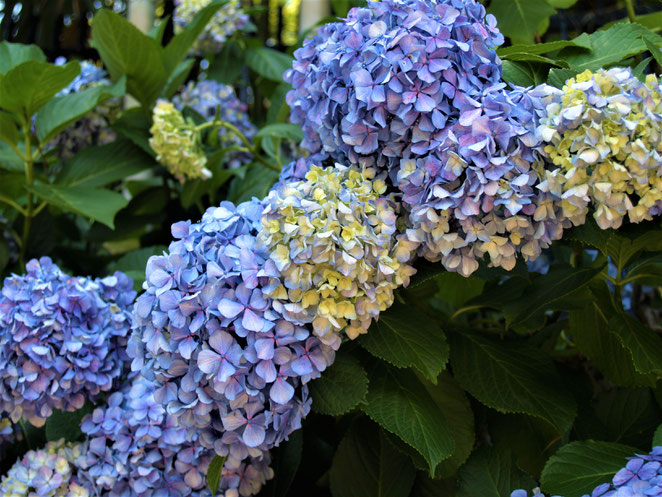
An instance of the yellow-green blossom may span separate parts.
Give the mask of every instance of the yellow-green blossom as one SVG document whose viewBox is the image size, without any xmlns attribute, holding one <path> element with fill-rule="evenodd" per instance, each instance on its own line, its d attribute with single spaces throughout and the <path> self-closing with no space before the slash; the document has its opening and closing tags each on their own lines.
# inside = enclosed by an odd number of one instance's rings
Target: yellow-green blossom
<svg viewBox="0 0 662 497">
<path fill-rule="evenodd" d="M 157 155 L 157 160 L 165 166 L 182 183 L 187 179 L 210 178 L 213 174 L 205 167 L 207 160 L 201 146 L 200 132 L 193 126 L 186 122 L 181 112 L 177 110 L 171 102 L 161 100 L 156 103 L 153 113 L 153 124 L 150 130 L 152 136 L 148 142 Z"/>
<path fill-rule="evenodd" d="M 661 131 L 662 113 L 660 85 L 654 75 L 648 76 L 644 84 L 634 77 L 630 69 L 615 68 L 607 71 L 601 70 L 594 73 L 588 70 L 567 81 L 562 91 L 548 88 L 553 98 L 548 100 L 538 133 L 543 142 L 543 152 L 553 164 L 547 167 L 544 188 L 562 197 L 563 214 L 575 224 L 583 224 L 590 203 L 595 207 L 594 217 L 601 228 L 618 228 L 627 214 L 631 222 L 646 220 L 659 213 L 662 205 L 662 136 Z"/>
<path fill-rule="evenodd" d="M 393 291 L 399 286 L 408 284 L 409 278 L 415 271 L 408 263 L 417 245 L 396 233 L 396 211 L 393 203 L 384 194 L 386 186 L 383 180 L 373 179 L 370 169 L 363 172 L 337 165 L 335 168 L 324 169 L 313 166 L 304 180 L 283 184 L 271 191 L 262 219 L 263 229 L 259 235 L 259 241 L 265 245 L 282 277 L 273 279 L 269 295 L 280 301 L 281 312 L 289 318 L 304 323 L 312 323 L 315 331 L 322 339 L 331 342 L 336 341 L 342 328 L 350 338 L 366 333 L 371 321 L 393 303 Z"/>
</svg>

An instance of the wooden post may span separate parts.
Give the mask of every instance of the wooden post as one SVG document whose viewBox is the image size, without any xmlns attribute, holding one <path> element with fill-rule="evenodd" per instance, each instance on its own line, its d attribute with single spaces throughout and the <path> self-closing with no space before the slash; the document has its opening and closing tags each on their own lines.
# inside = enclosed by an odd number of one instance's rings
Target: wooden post
<svg viewBox="0 0 662 497">
<path fill-rule="evenodd" d="M 301 33 L 313 27 L 322 19 L 331 15 L 331 9 L 329 0 L 301 0 L 299 31 Z"/>
</svg>

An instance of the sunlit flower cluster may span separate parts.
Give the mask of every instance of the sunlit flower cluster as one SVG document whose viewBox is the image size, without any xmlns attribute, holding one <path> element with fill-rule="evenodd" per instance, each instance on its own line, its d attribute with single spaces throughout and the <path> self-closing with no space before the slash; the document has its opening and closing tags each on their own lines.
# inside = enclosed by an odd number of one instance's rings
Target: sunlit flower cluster
<svg viewBox="0 0 662 497">
<path fill-rule="evenodd" d="M 182 183 L 189 179 L 209 179 L 212 175 L 211 171 L 206 168 L 207 159 L 202 148 L 200 133 L 193 124 L 186 121 L 180 111 L 176 109 L 173 103 L 159 99 L 153 111 L 153 123 L 150 130 L 151 136 L 149 143 L 157 155 L 157 160 L 162 164 Z"/>
<path fill-rule="evenodd" d="M 563 198 L 563 214 L 575 224 L 583 224 L 591 204 L 595 208 L 594 217 L 601 228 L 618 228 L 626 214 L 632 223 L 651 219 L 660 212 L 662 205 L 662 97 L 659 83 L 655 75 L 649 75 L 642 84 L 629 69 L 614 68 L 609 70 L 587 71 L 567 81 L 562 91 L 545 86 L 547 104 L 541 117 L 538 134 L 543 143 L 542 149 L 551 163 L 545 172 L 547 189 Z"/>
<path fill-rule="evenodd" d="M 262 221 L 263 227 L 258 237 L 281 275 L 272 278 L 267 294 L 277 300 L 275 308 L 290 320 L 312 324 L 316 334 L 329 344 L 338 344 L 343 329 L 350 338 L 366 333 L 371 321 L 392 304 L 394 289 L 407 283 L 414 270 L 408 263 L 417 244 L 397 235 L 397 211 L 394 203 L 384 196 L 386 185 L 383 180 L 373 180 L 369 170 L 362 172 L 336 164 L 334 168 L 311 167 L 304 180 L 280 185 L 273 189 L 266 200 L 267 206 Z"/>
<path fill-rule="evenodd" d="M 456 123 L 448 126 L 438 138 L 438 146 L 434 153 L 425 158 L 401 160 L 397 177 L 398 185 L 403 194 L 402 199 L 409 213 L 407 236 L 412 240 L 421 243 L 420 253 L 430 261 L 441 260 L 446 268 L 467 276 L 478 268 L 478 260 L 488 253 L 491 265 L 512 269 L 520 252 L 526 260 L 534 260 L 552 241 L 560 238 L 567 221 L 562 218 L 559 198 L 541 189 L 541 171 L 544 166 L 536 148 L 540 144 L 535 135 L 536 110 L 541 104 L 535 93 L 521 88 L 506 90 L 496 87 L 487 92 L 479 99 L 470 101 Z"/>
<path fill-rule="evenodd" d="M 352 9 L 344 22 L 326 24 L 296 52 L 293 68 L 285 73 L 285 80 L 294 86 L 286 98 L 291 108 L 291 122 L 302 125 L 305 135 L 302 145 L 311 152 L 324 151 L 340 162 L 391 168 L 398 165 L 400 158 L 425 156 L 438 145 L 436 138 L 467 104 L 467 99 L 477 98 L 484 88 L 501 81 L 501 64 L 494 49 L 504 41 L 493 16 L 486 16 L 484 6 L 473 0 L 370 0 L 368 7 Z"/>
<path fill-rule="evenodd" d="M 93 145 L 97 146 L 109 143 L 116 139 L 116 134 L 110 127 L 110 123 L 121 113 L 121 99 L 112 99 L 101 104 L 81 118 L 48 143 L 48 148 L 54 148 L 58 157 L 65 159 L 69 159 L 79 151 Z M 110 85 L 112 81 L 108 79 L 106 71 L 92 62 L 88 61 L 80 61 L 81 71 L 69 85 L 58 93 L 58 96 L 67 95 L 100 85 Z M 62 58 L 55 62 L 63 64 L 66 60 Z"/>
<path fill-rule="evenodd" d="M 214 53 L 220 51 L 227 39 L 231 37 L 234 32 L 244 29 L 249 21 L 248 15 L 242 10 L 240 0 L 228 0 L 212 18 L 194 45 L 194 50 L 197 54 Z M 212 2 L 212 0 L 175 0 L 175 11 L 173 17 L 176 34 L 182 30 L 191 23 L 197 13 Z"/>
<path fill-rule="evenodd" d="M 662 446 L 656 446 L 649 454 L 630 457 L 625 467 L 617 472 L 610 483 L 604 483 L 597 486 L 590 495 L 586 494 L 582 497 L 634 497 L 657 496 L 662 495 Z M 527 497 L 528 493 L 524 490 L 516 490 L 511 493 L 511 497 Z M 546 497 L 539 489 L 533 489 L 533 497 Z"/>
<path fill-rule="evenodd" d="M 310 406 L 306 382 L 318 376 L 334 359 L 334 347 L 325 344 L 305 327 L 284 318 L 264 289 L 280 273 L 256 241 L 263 205 L 255 199 L 236 206 L 229 202 L 208 209 L 199 223 L 180 222 L 173 225 L 172 232 L 176 240 L 170 245 L 168 254 L 152 258 L 148 261 L 144 294 L 136 301 L 136 327 L 129 345 L 129 353 L 133 358 L 132 368 L 156 385 L 154 396 L 176 420 L 178 425 L 198 430 L 200 445 L 228 458 L 221 486 L 231 497 L 230 490 L 240 483 L 236 471 L 247 472 L 255 492 L 272 473 L 268 466 L 268 450 L 287 438 L 292 431 L 298 429 Z"/>
<path fill-rule="evenodd" d="M 238 99 L 233 88 L 212 80 L 203 80 L 196 82 L 189 82 L 183 90 L 172 99 L 176 108 L 181 111 L 186 106 L 190 107 L 200 114 L 207 121 L 221 120 L 237 128 L 246 138 L 251 139 L 256 135 L 257 129 L 250 121 L 247 114 L 247 105 Z M 246 147 L 241 139 L 230 130 L 224 127 L 219 127 L 218 132 L 219 144 L 220 148 L 237 147 Z M 251 159 L 250 153 L 231 153 L 227 161 L 229 167 L 238 167 Z"/>
<path fill-rule="evenodd" d="M 47 256 L 37 260 L 31 260 L 26 266 L 27 274 L 22 276 L 15 275 L 5 279 L 0 296 L 0 410 L 8 412 L 15 423 L 22 417 L 37 426 L 42 426 L 54 408 L 71 412 L 81 408 L 87 399 L 94 399 L 114 386 L 123 371 L 126 345 L 131 324 L 132 303 L 135 297 L 131 279 L 119 272 L 102 279 L 92 279 L 65 275 Z"/>
<path fill-rule="evenodd" d="M 91 497 L 97 495 L 91 483 L 78 475 L 77 461 L 86 450 L 86 444 L 65 444 L 64 439 L 57 442 L 50 442 L 42 449 L 28 451 L 24 457 L 16 462 L 0 482 L 0 497 Z"/>
</svg>

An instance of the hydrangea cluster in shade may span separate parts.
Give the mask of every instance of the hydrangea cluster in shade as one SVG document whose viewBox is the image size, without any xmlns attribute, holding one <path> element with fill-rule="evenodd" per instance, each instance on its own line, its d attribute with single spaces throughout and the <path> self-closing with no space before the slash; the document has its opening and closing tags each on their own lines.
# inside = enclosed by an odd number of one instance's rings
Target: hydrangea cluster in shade
<svg viewBox="0 0 662 497">
<path fill-rule="evenodd" d="M 162 164 L 182 183 L 189 179 L 209 179 L 212 175 L 211 171 L 205 167 L 207 160 L 202 147 L 200 133 L 192 123 L 187 123 L 180 111 L 176 109 L 173 103 L 163 100 L 159 100 L 153 109 L 153 123 L 150 130 L 151 136 L 149 143 L 157 155 L 157 160 Z"/>
<path fill-rule="evenodd" d="M 40 427 L 54 409 L 73 411 L 82 407 L 86 399 L 96 399 L 100 393 L 110 391 L 122 373 L 126 354 L 125 350 L 131 325 L 131 313 L 135 293 L 132 289 L 132 280 L 121 272 L 101 279 L 67 276 L 47 257 L 28 262 L 25 276 L 14 275 L 5 279 L 0 296 L 0 410 L 8 412 L 15 423 L 21 417 Z"/>
<path fill-rule="evenodd" d="M 227 497 L 233 496 L 230 490 L 240 484 L 246 486 L 240 495 L 254 494 L 272 473 L 268 468 L 268 450 L 287 438 L 290 433 L 300 427 L 301 419 L 309 412 L 310 404 L 306 382 L 318 376 L 335 358 L 334 347 L 325 344 L 305 327 L 284 319 L 265 292 L 265 286 L 279 276 L 276 267 L 256 241 L 263 205 L 255 199 L 235 206 L 230 202 L 208 209 L 199 223 L 181 222 L 172 225 L 173 241 L 166 255 L 149 258 L 146 271 L 145 293 L 138 298 L 135 309 L 136 325 L 127 351 L 133 358 L 132 369 L 139 372 L 156 386 L 154 399 L 163 405 L 179 426 L 195 429 L 200 432 L 199 441 L 202 446 L 228 458 L 222 482 Z"/>
<path fill-rule="evenodd" d="M 48 143 L 48 148 L 55 148 L 58 156 L 63 159 L 69 159 L 79 151 L 90 146 L 96 146 L 110 143 L 116 139 L 116 134 L 110 127 L 110 123 L 121 113 L 121 101 L 117 99 L 112 99 L 98 106 L 77 121 Z M 105 70 L 90 61 L 80 61 L 81 71 L 68 86 L 59 92 L 57 96 L 69 95 L 99 85 L 111 85 Z M 64 64 L 67 60 L 61 57 L 55 63 Z"/>
<path fill-rule="evenodd" d="M 625 467 L 618 471 L 610 483 L 599 484 L 590 494 L 586 494 L 582 497 L 649 497 L 662 495 L 662 446 L 655 446 L 649 454 L 630 457 Z M 527 492 L 523 490 L 516 490 L 511 493 L 511 497 L 527 497 Z M 546 497 L 537 489 L 533 489 L 533 497 Z"/>
<path fill-rule="evenodd" d="M 396 204 L 384 195 L 386 187 L 384 180 L 373 179 L 370 169 L 363 172 L 336 164 L 335 168 L 312 167 L 303 180 L 279 185 L 269 193 L 258 239 L 267 251 L 279 274 L 271 279 L 266 294 L 275 299 L 275 309 L 291 321 L 312 324 L 314 331 L 324 342 L 336 347 L 339 343 L 342 329 L 351 339 L 366 332 L 372 320 L 393 303 L 393 290 L 407 282 L 415 270 L 408 264 L 417 245 L 398 234 L 396 224 L 397 215 Z"/>
<path fill-rule="evenodd" d="M 212 80 L 203 80 L 196 82 L 189 82 L 181 92 L 172 99 L 176 108 L 181 111 L 185 106 L 191 107 L 209 122 L 218 119 L 233 125 L 250 140 L 256 135 L 257 129 L 250 121 L 246 112 L 248 107 L 236 97 L 234 89 L 230 86 L 222 84 Z M 239 137 L 226 128 L 221 127 L 218 131 L 220 146 L 224 148 L 244 145 Z M 231 154 L 228 167 L 238 167 L 250 159 L 250 155 L 245 153 Z"/>
<path fill-rule="evenodd" d="M 583 223 L 591 203 L 594 208 L 594 217 L 601 228 L 618 228 L 626 214 L 632 223 L 648 220 L 662 211 L 662 96 L 659 82 L 654 75 L 647 76 L 645 84 L 638 80 L 628 68 L 614 68 L 609 70 L 587 71 L 567 81 L 562 91 L 545 85 L 546 105 L 541 118 L 538 134 L 543 143 L 542 149 L 551 163 L 546 172 L 546 188 L 563 198 L 563 213 L 575 224 Z"/>
<path fill-rule="evenodd" d="M 391 168 L 398 165 L 401 158 L 426 156 L 436 145 L 434 137 L 456 118 L 469 99 L 479 96 L 484 88 L 501 81 L 501 64 L 494 49 L 504 41 L 493 16 L 486 16 L 484 7 L 474 0 L 370 0 L 368 7 L 352 9 L 344 22 L 323 25 L 316 36 L 305 41 L 303 47 L 296 51 L 293 69 L 285 72 L 285 80 L 294 86 L 286 98 L 291 108 L 291 122 L 302 125 L 305 135 L 302 146 L 311 152 L 324 151 L 340 162 Z"/>
<path fill-rule="evenodd" d="M 249 23 L 249 16 L 242 11 L 240 0 L 229 0 L 214 16 L 206 26 L 203 32 L 195 43 L 193 51 L 198 54 L 213 53 L 220 51 L 226 40 L 235 32 L 243 29 Z M 175 9 L 173 17 L 176 33 L 182 31 L 187 25 L 191 23 L 197 13 L 212 2 L 212 0 L 175 0 Z"/>
<path fill-rule="evenodd" d="M 76 461 L 83 455 L 86 449 L 86 444 L 65 444 L 63 439 L 56 442 L 50 442 L 42 449 L 28 451 L 24 457 L 16 462 L 0 482 L 0 497 L 88 497 L 97 496 L 91 483 L 80 477 Z"/>
<path fill-rule="evenodd" d="M 541 143 L 536 139 L 535 126 L 538 109 L 543 105 L 536 92 L 517 87 L 509 91 L 497 86 L 487 91 L 478 99 L 468 101 L 457 122 L 449 126 L 437 136 L 436 151 L 424 158 L 402 160 L 397 176 L 398 186 L 402 192 L 402 200 L 409 212 L 407 236 L 412 240 L 421 243 L 420 253 L 428 260 L 441 261 L 446 268 L 467 276 L 478 268 L 478 260 L 489 254 L 490 265 L 513 269 L 519 252 L 527 260 L 535 260 L 543 249 L 562 236 L 563 230 L 570 223 L 561 215 L 560 198 L 544 189 L 542 184 L 544 164 L 536 148 Z"/>
</svg>

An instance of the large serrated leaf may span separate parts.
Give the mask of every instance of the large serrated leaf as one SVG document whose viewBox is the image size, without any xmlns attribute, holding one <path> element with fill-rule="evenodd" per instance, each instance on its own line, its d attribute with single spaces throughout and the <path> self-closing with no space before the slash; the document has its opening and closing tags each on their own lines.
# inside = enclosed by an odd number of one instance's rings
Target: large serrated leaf
<svg viewBox="0 0 662 497">
<path fill-rule="evenodd" d="M 379 320 L 374 322 L 371 327 L 369 333 L 360 337 L 359 344 L 374 355 L 398 367 L 414 367 L 426 376 L 430 381 L 434 382 L 448 360 L 449 350 L 445 335 L 439 324 L 417 312 L 412 312 L 411 307 L 397 303 L 380 315 Z"/>
<path fill-rule="evenodd" d="M 364 401 L 368 390 L 368 379 L 367 374 L 358 360 L 354 357 L 345 353 L 337 354 L 334 364 L 322 373 L 321 377 L 310 382 L 310 391 L 313 402 L 312 409 L 316 412 L 329 415 L 341 415 L 356 407 L 359 403 Z"/>
<path fill-rule="evenodd" d="M 392 369 L 383 363 L 376 363 L 369 373 L 370 387 L 366 403 L 361 406 L 362 410 L 375 421 L 418 451 L 426 459 L 430 471 L 434 471 L 435 467 L 442 461 L 450 457 L 454 450 L 455 444 L 450 427 L 444 416 L 439 410 L 435 402 L 412 371 Z"/>
<path fill-rule="evenodd" d="M 357 423 L 349 432 L 341 442 L 335 454 L 330 472 L 330 484 L 333 497 L 407 497 L 412 487 L 415 476 L 415 471 L 411 463 L 406 456 L 397 451 L 377 428 L 366 421 Z"/>
<path fill-rule="evenodd" d="M 249 48 L 245 53 L 246 64 L 259 75 L 272 81 L 283 82 L 283 75 L 286 70 L 292 67 L 293 59 L 287 55 L 274 49 L 264 47 L 258 48 Z"/>
<path fill-rule="evenodd" d="M 515 43 L 532 43 L 539 27 L 542 22 L 557 11 L 544 0 L 492 0 L 489 7 L 488 12 L 492 14 L 497 18 L 500 31 Z"/>
<path fill-rule="evenodd" d="M 589 494 L 598 484 L 610 482 L 615 473 L 627 463 L 626 458 L 635 454 L 636 449 L 620 444 L 588 440 L 573 442 L 560 448 L 547 462 L 541 476 L 541 485 L 544 492 L 569 497 L 579 497 L 584 494 Z"/>
<path fill-rule="evenodd" d="M 529 489 L 535 487 L 535 482 L 532 478 L 517 467 L 515 455 L 509 449 L 485 446 L 475 452 L 469 460 L 459 471 L 459 480 L 458 497 L 508 497 L 513 490 L 521 488 Z"/>
<path fill-rule="evenodd" d="M 6 73 L 13 68 L 27 61 L 32 60 L 42 62 L 46 62 L 46 58 L 42 50 L 37 45 L 27 45 L 19 43 L 13 43 L 6 41 L 0 42 L 0 75 Z"/>
<path fill-rule="evenodd" d="M 611 317 L 607 325 L 608 330 L 619 338 L 622 346 L 626 348 L 631 354 L 635 369 L 642 374 L 654 373 L 658 375 L 662 373 L 662 338 L 635 318 L 625 313 L 619 313 Z"/>
<path fill-rule="evenodd" d="M 497 54 L 503 59 L 507 59 L 513 54 L 519 54 L 523 53 L 530 54 L 545 54 L 557 51 L 567 47 L 578 47 L 590 50 L 592 46 L 589 35 L 584 33 L 571 40 L 559 40 L 546 43 L 513 45 L 497 49 Z"/>
<path fill-rule="evenodd" d="M 451 349 L 451 362 L 455 377 L 462 387 L 487 406 L 504 412 L 529 414 L 547 421 L 562 434 L 569 430 L 576 415 L 577 408 L 573 399 L 563 386 L 550 358 L 538 350 L 520 342 L 512 342 L 499 341 L 468 332 L 458 332 L 450 335 Z"/>
</svg>

